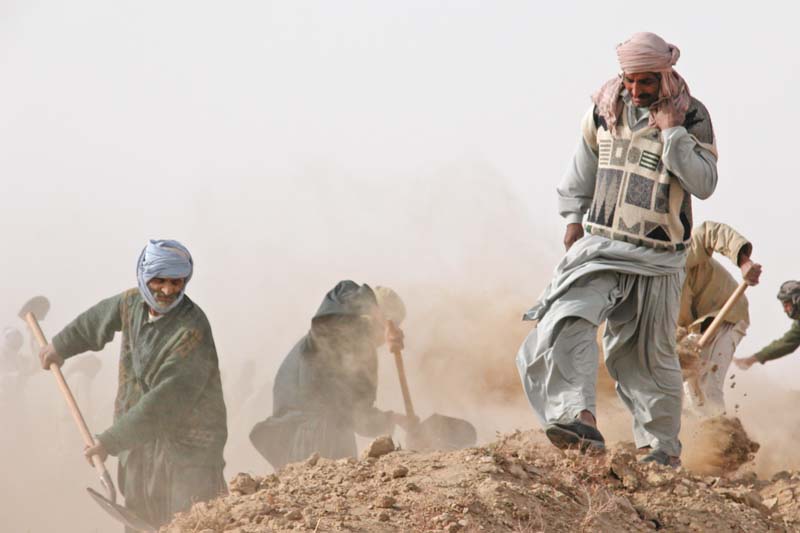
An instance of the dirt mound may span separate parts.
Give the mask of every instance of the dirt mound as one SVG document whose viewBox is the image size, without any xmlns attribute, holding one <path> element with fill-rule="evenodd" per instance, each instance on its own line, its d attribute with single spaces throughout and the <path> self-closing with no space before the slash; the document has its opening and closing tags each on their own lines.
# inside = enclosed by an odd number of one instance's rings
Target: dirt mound
<svg viewBox="0 0 800 533">
<path fill-rule="evenodd" d="M 517 532 L 618 531 L 683 531 L 728 530 L 758 532 L 791 530 L 800 523 L 794 493 L 800 494 L 800 474 L 788 474 L 772 482 L 762 482 L 749 475 L 727 478 L 696 475 L 685 469 L 674 470 L 656 465 L 638 463 L 632 445 L 615 446 L 603 455 L 592 456 L 560 451 L 543 442 L 541 431 L 526 431 L 505 436 L 488 446 L 449 452 L 420 453 L 398 450 L 374 457 L 333 461 L 313 456 L 266 477 L 239 474 L 230 482 L 231 494 L 211 502 L 198 504 L 161 530 L 168 533 L 189 532 L 258 533 L 287 530 L 380 532 L 397 531 L 513 531 Z"/>
<path fill-rule="evenodd" d="M 706 475 L 721 475 L 735 472 L 743 465 L 753 460 L 760 446 L 750 439 L 739 419 L 720 416 L 701 421 L 697 427 L 689 431 L 689 438 L 684 459 L 684 463 L 691 471 Z"/>
</svg>

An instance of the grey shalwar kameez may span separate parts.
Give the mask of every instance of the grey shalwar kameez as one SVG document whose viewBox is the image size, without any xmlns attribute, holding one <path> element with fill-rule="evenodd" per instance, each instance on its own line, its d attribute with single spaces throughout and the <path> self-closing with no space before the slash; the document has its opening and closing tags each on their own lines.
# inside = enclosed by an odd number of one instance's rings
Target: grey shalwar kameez
<svg viewBox="0 0 800 533">
<path fill-rule="evenodd" d="M 371 329 L 364 320 L 377 305 L 372 289 L 366 285 L 358 285 L 351 281 L 343 281 L 327 294 L 313 319 L 310 332 L 300 339 L 283 361 L 275 378 L 273 389 L 273 415 L 255 425 L 250 434 L 251 442 L 277 471 L 288 463 L 300 461 L 317 452 L 323 457 L 335 459 L 355 456 L 357 452 L 355 435 L 374 436 L 393 432 L 393 413 L 375 408 L 378 363 L 376 348 Z"/>
<path fill-rule="evenodd" d="M 617 381 L 617 392 L 634 417 L 634 436 L 637 447 L 648 446 L 672 456 L 680 455 L 681 447 L 679 438 L 682 391 L 682 377 L 675 349 L 675 332 L 684 273 L 685 251 L 659 250 L 597 235 L 586 235 L 572 246 L 556 268 L 555 276 L 534 307 L 526 313 L 525 319 L 540 321 L 521 346 L 516 361 L 527 397 L 543 424 L 572 421 L 583 409 L 596 414 L 595 389 L 598 362 L 596 328 L 607 319 L 607 325 L 603 339 L 606 362 L 610 375 Z M 707 198 L 717 185 L 716 156 L 699 145 L 683 125 L 661 131 L 664 144 L 662 162 L 678 179 L 687 192 L 701 198 Z M 560 213 L 568 223 L 580 223 L 593 201 L 598 162 L 598 155 L 583 138 L 566 175 L 558 188 Z M 623 94 L 628 123 L 634 131 L 647 126 L 650 112 L 631 105 L 627 94 Z"/>
</svg>

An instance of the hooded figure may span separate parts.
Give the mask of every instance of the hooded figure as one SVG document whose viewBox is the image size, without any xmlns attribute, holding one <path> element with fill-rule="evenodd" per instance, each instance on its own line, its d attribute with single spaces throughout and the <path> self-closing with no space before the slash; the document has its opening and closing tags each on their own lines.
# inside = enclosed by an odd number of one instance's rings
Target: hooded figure
<svg viewBox="0 0 800 533">
<path fill-rule="evenodd" d="M 359 285 L 350 280 L 340 282 L 326 295 L 311 322 L 311 329 L 295 346 L 286 357 L 278 370 L 273 386 L 273 416 L 255 425 L 250 434 L 251 442 L 276 470 L 288 463 L 304 460 L 315 452 L 332 459 L 355 456 L 357 452 L 355 435 L 372 436 L 392 433 L 395 424 L 403 417 L 390 411 L 381 411 L 374 406 L 377 389 L 377 348 L 383 341 L 384 318 L 373 290 L 367 285 Z M 394 314 L 395 320 L 405 314 L 401 313 Z"/>
</svg>

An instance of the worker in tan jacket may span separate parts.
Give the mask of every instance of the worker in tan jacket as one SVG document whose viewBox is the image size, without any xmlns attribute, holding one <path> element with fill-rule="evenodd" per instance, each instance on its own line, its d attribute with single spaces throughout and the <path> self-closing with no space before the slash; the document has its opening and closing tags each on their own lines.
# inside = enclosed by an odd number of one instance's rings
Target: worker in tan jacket
<svg viewBox="0 0 800 533">
<path fill-rule="evenodd" d="M 751 260 L 752 244 L 730 226 L 712 221 L 707 221 L 693 229 L 686 262 L 686 278 L 682 290 L 678 326 L 686 329 L 691 333 L 702 334 L 708 327 L 738 286 L 738 282 L 712 255 L 714 251 L 725 256 L 741 269 L 743 278 L 750 286 L 758 283 L 762 268 Z M 724 380 L 737 346 L 746 333 L 749 323 L 748 302 L 743 295 L 726 317 L 723 324 L 713 338 L 700 353 L 698 391 L 685 382 L 685 390 L 689 399 L 690 409 L 701 416 L 717 416 L 725 412 L 723 392 Z"/>
</svg>

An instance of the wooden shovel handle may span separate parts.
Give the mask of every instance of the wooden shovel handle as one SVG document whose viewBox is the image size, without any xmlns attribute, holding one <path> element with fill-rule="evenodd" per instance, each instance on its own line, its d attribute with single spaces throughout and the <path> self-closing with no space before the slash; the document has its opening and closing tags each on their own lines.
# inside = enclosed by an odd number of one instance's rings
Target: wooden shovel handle
<svg viewBox="0 0 800 533">
<path fill-rule="evenodd" d="M 91 434 L 79 408 L 71 391 L 58 365 L 52 362 L 49 368 L 53 374 L 60 389 L 67 403 L 72 416 L 78 426 L 80 432 L 86 445 L 91 447 L 96 444 L 94 439 Z M 41 348 L 44 348 L 48 343 L 35 317 L 32 313 L 28 312 L 25 316 L 25 320 Z M 99 456 L 93 455 L 92 461 L 96 469 L 101 476 L 109 479 L 104 463 Z"/>
<path fill-rule="evenodd" d="M 411 399 L 403 362 L 401 350 L 393 350 L 392 353 L 393 353 L 404 402 L 406 414 L 410 419 L 416 417 Z"/>
<path fill-rule="evenodd" d="M 699 348 L 704 348 L 710 341 L 716 333 L 733 307 L 744 293 L 748 286 L 746 282 L 742 281 L 735 291 L 729 298 L 714 319 L 711 324 L 698 342 Z"/>
</svg>

